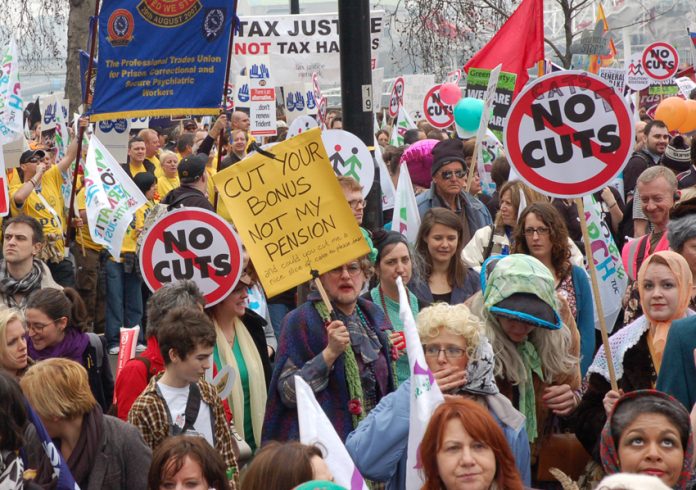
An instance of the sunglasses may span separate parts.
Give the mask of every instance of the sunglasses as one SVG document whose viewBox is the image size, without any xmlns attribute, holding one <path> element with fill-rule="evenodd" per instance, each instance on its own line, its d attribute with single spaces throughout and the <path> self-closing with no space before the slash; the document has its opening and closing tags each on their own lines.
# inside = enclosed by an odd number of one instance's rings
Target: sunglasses
<svg viewBox="0 0 696 490">
<path fill-rule="evenodd" d="M 443 179 L 447 180 L 451 179 L 453 175 L 457 177 L 456 178 L 460 179 L 464 177 L 466 175 L 465 171 L 461 170 L 456 171 L 446 170 L 448 171 L 444 171 L 440 174 Z"/>
</svg>

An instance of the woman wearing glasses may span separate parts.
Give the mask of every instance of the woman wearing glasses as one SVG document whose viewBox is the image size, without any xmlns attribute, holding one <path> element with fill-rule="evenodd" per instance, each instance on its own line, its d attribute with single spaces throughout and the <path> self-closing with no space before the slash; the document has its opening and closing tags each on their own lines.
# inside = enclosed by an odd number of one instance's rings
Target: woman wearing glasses
<svg viewBox="0 0 696 490">
<path fill-rule="evenodd" d="M 82 300 L 77 292 L 71 288 L 60 289 L 46 288 L 35 291 L 28 299 L 25 313 L 28 336 L 28 356 L 35 361 L 53 358 L 65 358 L 78 362 L 87 370 L 90 387 L 95 398 L 101 406 L 103 411 L 107 412 L 112 403 L 114 383 L 104 340 L 95 334 L 86 332 L 86 309 Z"/>
<path fill-rule="evenodd" d="M 514 457 L 517 470 L 526 484 L 530 484 L 530 449 L 523 415 L 513 407 L 511 402 L 500 393 L 494 379 L 494 358 L 492 346 L 483 334 L 483 323 L 464 305 L 451 306 L 441 303 L 423 309 L 416 318 L 418 332 L 422 342 L 427 365 L 443 394 L 475 400 L 486 409 L 502 430 Z M 384 398 L 379 404 L 347 439 L 346 447 L 364 477 L 381 481 L 389 480 L 388 488 L 405 488 L 409 415 L 410 379 L 394 393 Z"/>
<path fill-rule="evenodd" d="M 295 385 L 295 376 L 301 376 L 313 390 L 317 400 L 343 440 L 378 403 L 381 399 L 395 389 L 395 378 L 388 334 L 391 326 L 381 310 L 371 302 L 359 297 L 370 273 L 371 265 L 366 256 L 320 275 L 320 280 L 333 308 L 331 314 L 317 292 L 311 293 L 307 302 L 289 313 L 283 319 L 277 354 L 269 392 L 263 428 L 263 440 L 299 440 Z"/>
<path fill-rule="evenodd" d="M 519 218 L 519 223 L 514 236 L 513 253 L 520 253 L 530 255 L 542 262 L 551 272 L 554 278 L 556 289 L 567 301 L 581 337 L 581 373 L 584 377 L 594 357 L 596 343 L 592 294 L 587 274 L 583 268 L 570 262 L 571 249 L 566 226 L 557 210 L 551 204 L 538 202 L 527 207 Z"/>
<path fill-rule="evenodd" d="M 424 215 L 416 240 L 416 251 L 424 267 L 424 277 L 412 282 L 412 291 L 421 300 L 427 303 L 444 302 L 452 305 L 462 303 L 480 289 L 480 282 L 477 274 L 466 266 L 460 258 L 464 243 L 462 221 L 454 212 L 444 208 L 433 208 Z"/>
</svg>

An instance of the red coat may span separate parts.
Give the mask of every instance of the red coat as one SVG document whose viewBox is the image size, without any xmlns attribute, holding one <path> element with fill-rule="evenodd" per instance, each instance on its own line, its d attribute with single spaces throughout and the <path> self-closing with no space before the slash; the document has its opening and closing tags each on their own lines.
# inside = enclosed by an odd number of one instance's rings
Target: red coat
<svg viewBox="0 0 696 490">
<path fill-rule="evenodd" d="M 147 339 L 147 349 L 137 356 L 150 360 L 150 376 L 148 376 L 146 364 L 140 360 L 136 359 L 129 360 L 123 367 L 116 379 L 115 387 L 114 391 L 118 409 L 117 416 L 122 420 L 127 421 L 128 413 L 135 400 L 147 386 L 150 378 L 164 370 L 164 363 L 157 340 L 153 335 Z"/>
</svg>

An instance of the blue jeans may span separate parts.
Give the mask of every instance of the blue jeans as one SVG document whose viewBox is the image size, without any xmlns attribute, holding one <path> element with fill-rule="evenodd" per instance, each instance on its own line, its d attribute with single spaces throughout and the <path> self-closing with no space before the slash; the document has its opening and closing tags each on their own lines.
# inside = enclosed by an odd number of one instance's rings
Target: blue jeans
<svg viewBox="0 0 696 490">
<path fill-rule="evenodd" d="M 123 263 L 118 263 L 108 258 L 106 262 L 107 296 L 106 311 L 106 337 L 108 348 L 118 346 L 120 342 L 120 327 L 130 328 L 140 324 L 143 313 L 143 308 L 141 288 L 141 281 L 136 272 L 130 273 L 125 273 Z M 138 342 L 144 344 L 144 333 L 141 327 Z"/>
<path fill-rule="evenodd" d="M 280 337 L 281 326 L 283 318 L 293 309 L 291 307 L 285 304 L 279 303 L 268 303 L 268 307 L 271 323 L 275 333 L 276 339 L 279 341 Z"/>
</svg>

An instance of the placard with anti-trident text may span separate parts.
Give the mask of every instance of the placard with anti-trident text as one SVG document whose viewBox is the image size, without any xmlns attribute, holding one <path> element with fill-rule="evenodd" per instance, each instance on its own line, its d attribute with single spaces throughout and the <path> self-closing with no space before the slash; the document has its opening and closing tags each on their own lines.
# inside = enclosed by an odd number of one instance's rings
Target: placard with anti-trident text
<svg viewBox="0 0 696 490">
<path fill-rule="evenodd" d="M 257 153 L 215 175 L 213 179 L 220 195 L 249 254 L 268 297 L 274 296 L 311 279 L 311 271 L 316 270 L 321 274 L 367 254 L 369 249 L 340 187 L 322 142 L 320 129 L 313 129 L 273 146 L 270 150 L 273 158 Z"/>
</svg>

